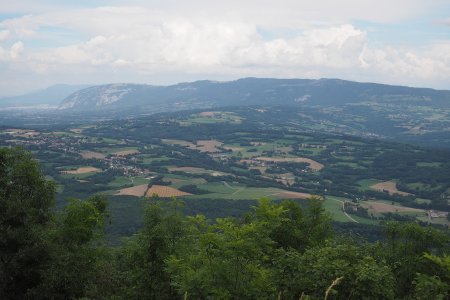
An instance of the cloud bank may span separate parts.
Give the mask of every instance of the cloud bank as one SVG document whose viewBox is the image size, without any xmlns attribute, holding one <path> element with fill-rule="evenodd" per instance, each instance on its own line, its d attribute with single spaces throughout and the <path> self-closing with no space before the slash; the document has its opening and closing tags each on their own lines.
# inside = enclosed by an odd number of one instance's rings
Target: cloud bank
<svg viewBox="0 0 450 300">
<path fill-rule="evenodd" d="M 270 15 L 262 1 L 248 1 L 243 4 L 244 9 L 233 10 L 233 1 L 224 7 L 221 14 L 204 2 L 205 8 L 198 10 L 172 4 L 168 1 L 166 7 L 124 6 L 107 6 L 88 8 L 65 9 L 36 13 L 3 20 L 0 24 L 0 88 L 13 92 L 22 85 L 40 85 L 61 82 L 81 83 L 90 82 L 96 83 L 113 81 L 134 82 L 172 83 L 180 79 L 229 79 L 247 76 L 272 77 L 297 77 L 301 78 L 334 77 L 363 81 L 374 81 L 398 84 L 444 87 L 450 75 L 450 39 L 438 40 L 419 46 L 392 46 L 370 38 L 370 32 L 352 24 L 351 17 L 342 13 L 340 18 L 335 17 L 319 23 L 317 14 L 320 10 L 312 4 L 309 11 L 296 12 L 285 8 L 274 9 Z M 416 13 L 414 1 L 408 1 L 410 9 L 402 10 L 400 15 L 390 14 L 373 14 L 380 17 L 365 17 L 372 20 L 389 22 L 395 19 L 407 18 Z M 361 9 L 361 1 L 348 1 L 354 3 L 354 14 Z M 335 1 L 324 1 L 333 7 Z M 259 3 L 263 8 L 255 11 Z M 270 21 L 267 15 L 275 19 Z M 380 1 L 381 6 L 387 1 Z M 295 19 L 292 14 L 300 16 Z"/>
</svg>

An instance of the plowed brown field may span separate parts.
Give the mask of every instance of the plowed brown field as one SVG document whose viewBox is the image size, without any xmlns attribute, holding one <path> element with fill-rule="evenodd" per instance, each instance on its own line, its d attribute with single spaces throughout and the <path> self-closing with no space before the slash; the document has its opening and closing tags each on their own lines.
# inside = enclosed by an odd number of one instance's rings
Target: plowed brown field
<svg viewBox="0 0 450 300">
<path fill-rule="evenodd" d="M 116 195 L 127 195 L 140 197 L 144 196 L 148 188 L 148 186 L 147 184 L 144 184 L 136 186 L 118 190 Z"/>
<path fill-rule="evenodd" d="M 157 194 L 158 196 L 163 198 L 176 197 L 182 196 L 191 195 L 190 193 L 183 192 L 176 189 L 168 186 L 154 185 L 152 187 L 148 189 L 146 195 L 147 197 L 151 197 L 153 194 Z"/>
</svg>

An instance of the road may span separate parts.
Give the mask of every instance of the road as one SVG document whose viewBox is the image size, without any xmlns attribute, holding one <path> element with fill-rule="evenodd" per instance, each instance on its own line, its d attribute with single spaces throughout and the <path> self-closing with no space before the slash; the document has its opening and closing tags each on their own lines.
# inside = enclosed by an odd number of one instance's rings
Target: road
<svg viewBox="0 0 450 300">
<path fill-rule="evenodd" d="M 348 214 L 346 212 L 344 208 L 344 201 L 339 200 L 337 199 L 333 199 L 327 198 L 327 200 L 331 200 L 340 202 L 342 205 L 342 210 L 343 212 L 349 220 L 353 221 L 351 222 L 360 223 Z"/>
</svg>

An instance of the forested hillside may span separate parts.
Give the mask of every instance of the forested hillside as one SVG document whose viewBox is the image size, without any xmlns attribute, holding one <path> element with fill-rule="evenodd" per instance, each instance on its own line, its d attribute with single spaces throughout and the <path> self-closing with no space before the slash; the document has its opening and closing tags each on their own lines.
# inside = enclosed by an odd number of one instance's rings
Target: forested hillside
<svg viewBox="0 0 450 300">
<path fill-rule="evenodd" d="M 264 198 L 243 217 L 209 220 L 201 215 L 185 216 L 181 213 L 183 203 L 177 200 L 159 199 L 155 196 L 145 199 L 144 227 L 115 247 L 107 246 L 104 239 L 105 224 L 111 222 L 104 197 L 95 194 L 86 199 L 71 199 L 60 211 L 54 207 L 55 185 L 45 178 L 31 154 L 22 150 L 2 148 L 0 155 L 0 299 L 331 299 L 448 299 L 450 277 L 449 232 L 413 223 L 386 222 L 382 224 L 383 238 L 380 242 L 370 243 L 356 236 L 334 234 L 331 225 L 331 216 L 323 209 L 323 200 L 319 197 L 312 197 L 302 206 L 290 201 L 277 203 Z"/>
</svg>

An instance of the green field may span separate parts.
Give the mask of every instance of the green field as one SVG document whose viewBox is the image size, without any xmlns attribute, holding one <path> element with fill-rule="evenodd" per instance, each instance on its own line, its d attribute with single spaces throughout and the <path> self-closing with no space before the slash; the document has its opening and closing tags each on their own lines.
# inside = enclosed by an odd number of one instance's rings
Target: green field
<svg viewBox="0 0 450 300">
<path fill-rule="evenodd" d="M 120 188 L 127 185 L 132 185 L 134 186 L 144 184 L 149 182 L 149 180 L 142 177 L 134 177 L 117 176 L 114 180 L 108 183 L 108 186 L 110 186 L 114 188 Z"/>
<path fill-rule="evenodd" d="M 280 195 L 274 195 L 283 191 L 279 189 L 275 188 L 263 188 L 247 187 L 244 185 L 233 183 L 213 182 L 215 183 L 209 183 L 198 185 L 199 188 L 210 191 L 212 193 L 201 195 L 194 195 L 185 197 L 188 199 L 198 199 L 203 198 L 220 199 L 243 200 L 258 200 L 265 197 L 273 199 L 281 199 Z"/>
<path fill-rule="evenodd" d="M 332 216 L 334 221 L 343 222 L 352 222 L 344 213 L 342 210 L 342 204 L 339 200 L 344 201 L 349 199 L 327 196 L 324 205 L 325 210 L 329 212 Z"/>
<path fill-rule="evenodd" d="M 420 198 L 416 198 L 415 201 L 416 203 L 421 204 L 430 204 L 431 202 L 431 200 L 427 199 Z"/>
<path fill-rule="evenodd" d="M 332 214 L 333 220 L 340 222 L 352 222 L 356 221 L 363 224 L 370 224 L 374 225 L 379 223 L 379 221 L 366 218 L 359 217 L 352 214 L 348 214 L 348 216 L 343 212 L 342 207 L 342 201 L 351 201 L 345 198 L 332 196 L 326 196 L 326 201 L 325 199 L 324 206 L 325 210 Z"/>
<path fill-rule="evenodd" d="M 201 185 L 206 183 L 206 180 L 202 178 L 197 178 L 175 174 L 164 174 L 164 181 L 171 181 L 170 187 L 179 188 L 185 185 L 195 184 L 196 185 Z"/>
<path fill-rule="evenodd" d="M 407 186 L 412 189 L 414 190 L 425 191 L 436 189 L 438 189 L 441 187 L 439 186 L 432 187 L 431 185 L 425 184 L 418 182 L 416 183 L 408 183 Z"/>
<path fill-rule="evenodd" d="M 200 114 L 196 114 L 192 115 L 186 120 L 180 121 L 180 124 L 184 125 L 201 124 L 206 124 L 227 123 L 238 124 L 242 122 L 242 117 L 241 117 L 236 114 L 232 112 L 211 112 L 214 113 L 210 116 L 208 116 Z"/>
<path fill-rule="evenodd" d="M 146 164 L 151 164 L 153 162 L 167 161 L 171 160 L 171 158 L 167 156 L 154 157 L 144 156 L 139 156 L 137 157 L 143 158 L 143 163 Z"/>
<path fill-rule="evenodd" d="M 362 179 L 364 180 L 360 180 L 356 183 L 360 186 L 360 190 L 369 190 L 372 185 L 382 182 L 381 180 L 373 179 Z"/>
<path fill-rule="evenodd" d="M 101 152 L 106 152 L 108 155 L 116 153 L 122 151 L 137 150 L 140 148 L 136 147 L 116 147 L 118 148 L 112 147 L 107 147 L 109 148 L 105 148 L 101 149 L 104 150 Z"/>
</svg>

